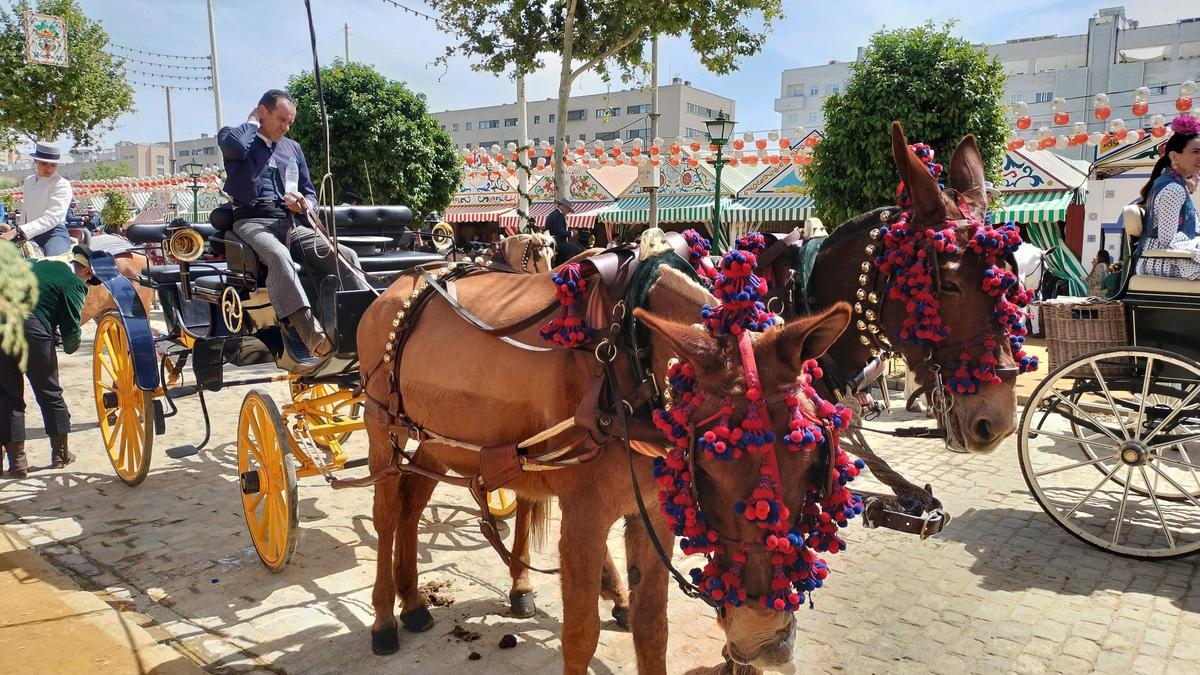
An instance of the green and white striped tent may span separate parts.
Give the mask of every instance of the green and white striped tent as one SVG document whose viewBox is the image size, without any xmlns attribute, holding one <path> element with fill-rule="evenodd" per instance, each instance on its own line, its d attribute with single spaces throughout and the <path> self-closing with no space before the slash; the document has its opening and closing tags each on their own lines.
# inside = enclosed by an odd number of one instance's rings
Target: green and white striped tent
<svg viewBox="0 0 1200 675">
<path fill-rule="evenodd" d="M 741 198 L 735 203 L 722 209 L 721 220 L 729 226 L 731 240 L 736 239 L 752 231 L 769 232 L 788 232 L 797 227 L 803 228 L 804 221 L 811 215 L 813 208 L 813 199 L 806 195 L 764 195 Z"/>
<path fill-rule="evenodd" d="M 658 218 L 660 223 L 711 223 L 715 198 L 710 194 L 694 194 L 690 195 L 680 195 L 658 196 Z M 608 223 L 619 224 L 643 224 L 649 222 L 649 197 L 626 197 L 599 213 L 598 217 Z M 730 199 L 722 200 L 722 210 L 729 208 Z"/>
<path fill-rule="evenodd" d="M 1043 222 L 1026 222 L 1026 234 L 1031 243 L 1044 250 L 1052 250 L 1049 256 L 1051 268 L 1058 274 L 1066 278 L 1073 296 L 1082 297 L 1087 296 L 1085 283 L 1086 271 L 1078 259 L 1069 249 L 1056 222 Z"/>
<path fill-rule="evenodd" d="M 1004 206 L 997 210 L 995 217 L 996 222 L 1040 223 L 1051 223 L 1066 220 L 1067 209 L 1072 202 L 1074 191 L 1041 191 L 1039 192 L 1014 192 L 1003 195 Z"/>
</svg>

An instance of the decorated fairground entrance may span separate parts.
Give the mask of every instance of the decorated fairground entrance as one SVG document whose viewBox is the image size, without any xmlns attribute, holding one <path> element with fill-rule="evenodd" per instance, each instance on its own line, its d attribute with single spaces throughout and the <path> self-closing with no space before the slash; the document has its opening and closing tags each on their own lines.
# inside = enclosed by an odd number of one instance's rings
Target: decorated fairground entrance
<svg viewBox="0 0 1200 675">
<path fill-rule="evenodd" d="M 1002 206 L 994 212 L 993 220 L 998 223 L 1014 222 L 1021 226 L 1026 240 L 1044 250 L 1049 250 L 1048 263 L 1054 273 L 1068 282 L 1072 295 L 1081 296 L 1086 294 L 1084 279 L 1087 273 L 1076 252 L 1069 244 L 1066 234 L 1069 222 L 1077 227 L 1082 215 L 1081 205 L 1087 192 L 1087 163 L 1067 159 L 1047 150 L 1016 149 L 1007 152 L 1003 167 Z"/>
<path fill-rule="evenodd" d="M 463 245 L 470 241 L 481 241 L 490 242 L 499 237 L 499 223 L 502 216 L 514 211 L 518 202 L 517 179 L 499 170 L 466 173 L 458 192 L 453 197 L 441 219 L 453 227 L 456 243 Z"/>
<path fill-rule="evenodd" d="M 193 183 L 190 177 L 177 175 L 172 177 L 140 178 L 125 178 L 72 181 L 73 198 L 80 214 L 88 209 L 95 209 L 98 213 L 108 201 L 104 194 L 115 190 L 124 196 L 131 210 L 130 219 L 134 222 L 164 222 L 176 217 L 193 221 Z M 196 217 L 199 222 L 207 222 L 208 213 L 227 200 L 221 191 L 223 178 L 215 172 L 199 176 L 196 180 L 197 200 Z M 12 195 L 19 201 L 23 200 L 23 187 L 0 190 L 0 195 Z M 125 225 L 110 223 L 106 225 Z"/>
<path fill-rule="evenodd" d="M 593 231 L 597 214 L 614 203 L 617 196 L 623 193 L 637 178 L 638 170 L 636 166 L 628 164 L 586 167 L 576 164 L 567 170 L 569 212 L 566 217 L 568 228 L 579 231 Z M 532 220 L 534 227 L 544 228 L 546 218 L 555 208 L 554 175 L 548 171 L 541 175 L 534 174 L 534 181 L 528 193 L 530 204 L 528 218 Z M 498 223 L 506 234 L 513 234 L 526 226 L 518 210 L 514 210 L 503 215 Z"/>
</svg>

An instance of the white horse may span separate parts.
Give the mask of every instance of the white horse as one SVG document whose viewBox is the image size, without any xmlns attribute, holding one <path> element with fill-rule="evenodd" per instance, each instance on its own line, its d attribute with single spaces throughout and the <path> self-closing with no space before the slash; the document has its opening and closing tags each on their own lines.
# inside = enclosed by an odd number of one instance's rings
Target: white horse
<svg viewBox="0 0 1200 675">
<path fill-rule="evenodd" d="M 1026 289 L 1033 289 L 1036 299 L 1041 288 L 1042 278 L 1048 264 L 1047 257 L 1055 248 L 1044 250 L 1037 246 L 1025 241 L 1014 254 L 1017 262 L 1017 273 Z M 1030 333 L 1040 333 L 1038 310 L 1036 305 L 1031 305 L 1028 309 L 1031 315 L 1030 324 Z"/>
</svg>

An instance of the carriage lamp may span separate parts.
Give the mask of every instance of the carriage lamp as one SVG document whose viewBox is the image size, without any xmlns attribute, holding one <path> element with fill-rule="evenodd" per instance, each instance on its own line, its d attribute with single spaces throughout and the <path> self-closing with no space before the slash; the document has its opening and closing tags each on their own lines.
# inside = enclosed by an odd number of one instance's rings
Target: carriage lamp
<svg viewBox="0 0 1200 675">
<path fill-rule="evenodd" d="M 192 223 L 198 223 L 198 202 L 197 197 L 200 189 L 199 180 L 204 168 L 202 164 L 192 161 L 184 164 L 183 168 L 191 179 L 191 188 L 193 195 L 193 216 Z"/>
<path fill-rule="evenodd" d="M 728 162 L 723 157 L 723 148 L 733 134 L 735 122 L 726 116 L 722 110 L 718 112 L 717 118 L 705 122 L 711 144 L 716 146 L 716 156 L 713 162 L 715 169 L 715 199 L 712 230 L 714 247 L 713 253 L 723 255 L 729 248 L 728 235 L 721 220 L 720 212 L 721 192 L 721 173 L 723 165 Z"/>
</svg>

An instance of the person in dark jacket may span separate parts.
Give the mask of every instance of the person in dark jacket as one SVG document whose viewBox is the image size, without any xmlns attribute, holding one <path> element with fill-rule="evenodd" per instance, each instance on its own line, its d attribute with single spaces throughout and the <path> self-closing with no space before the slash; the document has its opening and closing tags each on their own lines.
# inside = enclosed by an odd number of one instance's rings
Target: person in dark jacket
<svg viewBox="0 0 1200 675">
<path fill-rule="evenodd" d="M 583 247 L 571 239 L 565 215 L 571 212 L 570 204 L 564 200 L 556 199 L 555 204 L 556 208 L 548 214 L 545 222 L 547 231 L 554 239 L 556 243 L 556 253 L 552 264 L 556 267 L 564 263 L 583 251 Z"/>
<path fill-rule="evenodd" d="M 227 175 L 223 190 L 231 196 L 235 209 L 233 213 L 233 231 L 251 247 L 267 267 L 267 287 L 277 316 L 297 334 L 312 356 L 320 358 L 332 351 L 331 343 L 312 314 L 309 300 L 292 265 L 293 256 L 301 261 L 319 289 L 320 280 L 340 270 L 341 290 L 361 290 L 369 288 L 356 272 L 359 267 L 357 255 L 349 247 L 339 246 L 340 254 L 345 263 L 337 267 L 329 246 L 303 219 L 295 219 L 317 207 L 317 196 L 303 151 L 297 142 L 285 136 L 296 116 L 296 102 L 283 90 L 271 89 L 264 94 L 246 122 L 236 127 L 224 127 L 217 133 Z M 296 167 L 295 185 L 288 185 L 289 166 Z"/>
<path fill-rule="evenodd" d="M 79 348 L 82 334 L 80 323 L 82 306 L 87 293 L 87 283 L 92 281 L 89 252 L 84 246 L 74 246 L 69 264 L 58 260 L 39 260 L 32 263 L 32 270 L 38 282 L 38 301 L 32 313 L 25 318 L 24 333 L 28 349 L 28 360 L 24 370 L 42 414 L 44 427 L 51 444 L 51 468 L 62 468 L 76 459 L 68 448 L 70 416 L 58 378 L 58 364 L 55 346 L 55 332 L 61 337 L 65 354 L 72 354 Z M 28 462 L 24 447 L 26 438 L 25 419 L 24 383 L 20 361 L 0 351 L 0 443 L 8 463 L 8 477 L 25 478 L 28 472 Z"/>
</svg>

